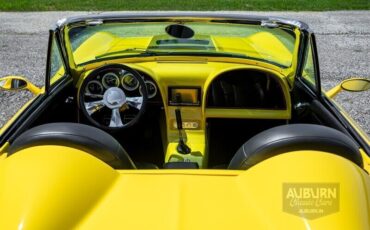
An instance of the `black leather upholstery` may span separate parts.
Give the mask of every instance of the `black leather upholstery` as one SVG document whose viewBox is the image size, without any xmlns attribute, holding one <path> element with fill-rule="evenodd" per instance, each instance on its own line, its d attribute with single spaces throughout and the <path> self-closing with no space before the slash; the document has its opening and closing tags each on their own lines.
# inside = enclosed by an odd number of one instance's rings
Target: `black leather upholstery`
<svg viewBox="0 0 370 230">
<path fill-rule="evenodd" d="M 253 137 L 244 144 L 240 148 L 232 159 L 228 167 L 230 169 L 247 169 L 256 164 L 271 157 L 290 151 L 303 150 L 315 150 L 329 152 L 343 157 L 353 162 L 363 168 L 363 162 L 362 157 L 359 151 L 359 146 L 349 137 L 341 132 L 331 128 L 319 125 L 305 124 L 292 124 L 275 127 L 262 132 Z"/>
<path fill-rule="evenodd" d="M 126 152 L 119 143 L 111 136 L 107 133 L 101 130 L 91 126 L 75 123 L 50 123 L 35 127 L 21 134 L 10 146 L 8 152 L 8 156 L 13 154 L 22 149 L 33 146 L 42 145 L 59 145 L 73 147 L 84 151 L 94 156 L 108 164 L 112 167 L 118 169 L 132 169 L 136 168 L 134 164 Z"/>
</svg>

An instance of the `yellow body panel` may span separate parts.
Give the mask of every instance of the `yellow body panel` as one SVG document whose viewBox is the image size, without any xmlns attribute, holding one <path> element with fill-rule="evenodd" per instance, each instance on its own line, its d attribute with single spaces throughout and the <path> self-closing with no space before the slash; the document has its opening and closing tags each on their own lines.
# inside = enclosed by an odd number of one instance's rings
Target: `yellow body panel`
<svg viewBox="0 0 370 230">
<path fill-rule="evenodd" d="M 21 227 L 25 229 L 64 229 L 68 228 L 91 229 L 256 229 L 369 229 L 370 204 L 368 199 L 370 195 L 370 178 L 365 172 L 347 160 L 335 155 L 312 151 L 301 151 L 282 154 L 264 161 L 246 171 L 204 170 L 127 170 L 115 171 L 100 161 L 85 153 L 75 149 L 53 146 L 40 146 L 26 149 L 0 162 L 0 205 L 5 212 L 1 213 L 0 229 L 13 229 Z M 336 183 L 340 184 L 339 197 L 339 210 L 331 214 L 312 219 L 290 214 L 283 211 L 283 183 Z"/>
<path fill-rule="evenodd" d="M 363 160 L 364 168 L 370 175 L 370 157 L 367 155 L 363 149 L 360 149 L 360 153 L 361 153 Z"/>
<path fill-rule="evenodd" d="M 92 162 L 97 161 L 87 154 L 82 153 L 78 150 L 55 146 L 51 149 L 47 146 L 26 149 L 16 154 L 1 162 L 0 173 L 1 182 L 0 201 L 1 210 L 14 211 L 18 214 L 6 216 L 7 221 L 0 221 L 0 229 L 58 229 L 62 228 L 67 229 L 75 225 L 83 215 L 105 192 L 118 174 L 108 166 L 104 164 L 92 164 L 94 167 L 83 167 Z M 52 213 L 58 211 L 58 215 L 64 215 L 68 218 L 51 217 Z M 93 175 L 99 175 L 99 183 L 88 178 Z M 41 160 L 37 160 L 33 157 L 42 157 L 47 161 Z M 81 200 L 80 192 L 84 192 L 84 198 Z M 12 162 L 16 162 L 18 168 L 12 166 Z M 79 157 L 79 160 L 75 160 L 74 154 Z M 50 161 L 59 162 L 56 166 Z M 8 214 L 0 213 L 1 217 Z M 84 170 L 84 173 L 80 174 L 80 170 Z M 7 180 L 13 175 L 11 181 Z M 23 181 L 21 185 L 17 182 Z M 64 171 L 64 173 L 56 173 L 59 172 Z M 21 190 L 19 186 L 24 187 Z M 52 208 L 58 207 L 58 210 Z"/>
</svg>

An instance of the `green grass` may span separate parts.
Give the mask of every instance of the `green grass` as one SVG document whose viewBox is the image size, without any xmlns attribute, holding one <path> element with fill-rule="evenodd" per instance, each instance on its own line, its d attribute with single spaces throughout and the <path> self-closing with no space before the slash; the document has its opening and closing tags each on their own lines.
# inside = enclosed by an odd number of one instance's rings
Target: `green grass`
<svg viewBox="0 0 370 230">
<path fill-rule="evenodd" d="M 81 10 L 86 11 L 94 11 L 92 10 L 105 11 L 136 10 L 193 10 L 197 11 L 233 10 L 271 10 L 275 11 L 279 10 L 302 11 L 315 11 L 338 10 L 370 10 L 370 0 L 0 0 L 0 11 L 47 11 L 70 10 L 77 11 Z"/>
</svg>

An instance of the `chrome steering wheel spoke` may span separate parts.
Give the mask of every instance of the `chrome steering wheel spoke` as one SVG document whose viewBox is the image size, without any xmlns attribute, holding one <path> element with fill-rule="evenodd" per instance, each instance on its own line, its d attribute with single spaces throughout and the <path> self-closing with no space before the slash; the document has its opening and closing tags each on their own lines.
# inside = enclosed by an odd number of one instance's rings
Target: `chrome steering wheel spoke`
<svg viewBox="0 0 370 230">
<path fill-rule="evenodd" d="M 138 110 L 140 110 L 142 106 L 143 102 L 143 97 L 141 96 L 139 97 L 126 97 L 126 100 L 129 106 L 136 108 Z"/>
<path fill-rule="evenodd" d="M 103 108 L 105 105 L 103 100 L 98 100 L 100 101 L 86 102 L 84 104 L 85 108 L 87 112 L 90 116 L 97 111 Z"/>
<path fill-rule="evenodd" d="M 85 93 L 85 97 L 86 96 L 93 98 L 99 98 L 103 99 L 103 95 L 99 94 L 97 94 Z"/>
<path fill-rule="evenodd" d="M 113 110 L 112 108 L 112 113 L 110 122 L 109 127 L 114 127 L 112 128 L 121 127 L 125 126 L 123 125 L 120 113 L 119 108 L 114 108 Z"/>
</svg>

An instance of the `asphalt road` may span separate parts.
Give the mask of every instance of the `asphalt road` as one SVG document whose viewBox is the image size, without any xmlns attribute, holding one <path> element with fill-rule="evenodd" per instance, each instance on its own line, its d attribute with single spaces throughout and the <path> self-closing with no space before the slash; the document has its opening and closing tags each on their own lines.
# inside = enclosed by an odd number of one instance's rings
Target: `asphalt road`
<svg viewBox="0 0 370 230">
<path fill-rule="evenodd" d="M 370 11 L 335 11 L 331 12 L 232 12 L 254 15 L 270 15 L 298 19 L 308 23 L 312 29 L 316 32 L 323 88 L 329 89 L 348 77 L 359 76 L 370 78 Z M 14 13 L 0 12 L 0 76 L 11 75 L 18 75 L 25 76 L 38 86 L 43 85 L 45 68 L 48 31 L 58 19 L 74 15 L 86 14 L 90 12 L 48 12 Z M 336 99 L 370 136 L 370 91 L 362 93 L 342 93 Z M 27 92 L 6 92 L 0 91 L 0 128 L 32 95 Z"/>
</svg>

